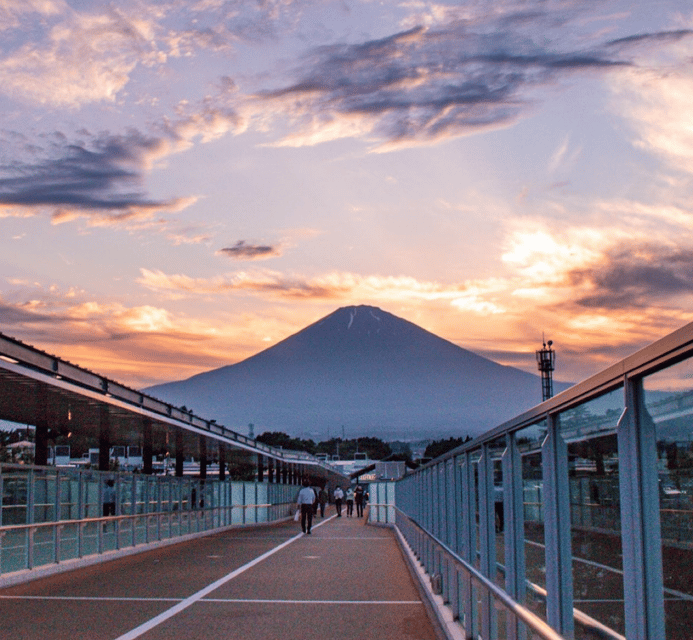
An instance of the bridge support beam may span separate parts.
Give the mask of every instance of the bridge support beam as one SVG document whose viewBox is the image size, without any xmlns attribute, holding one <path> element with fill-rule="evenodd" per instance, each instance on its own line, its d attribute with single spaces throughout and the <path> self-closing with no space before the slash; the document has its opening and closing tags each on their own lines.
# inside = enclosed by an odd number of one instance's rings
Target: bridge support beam
<svg viewBox="0 0 693 640">
<path fill-rule="evenodd" d="M 48 404 L 47 391 L 45 387 L 40 386 L 36 394 L 36 400 L 37 408 L 36 415 L 35 436 L 34 463 L 38 466 L 46 466 L 48 463 L 48 431 L 49 427 L 48 420 Z"/>
<path fill-rule="evenodd" d="M 107 407 L 101 405 L 99 412 L 99 462 L 98 467 L 100 471 L 108 471 L 110 467 L 110 447 L 111 443 L 110 424 L 110 416 Z"/>
<path fill-rule="evenodd" d="M 220 442 L 218 450 L 219 470 L 219 480 L 223 482 L 226 477 L 226 449 L 224 444 Z"/>
<path fill-rule="evenodd" d="M 153 471 L 153 467 L 152 463 L 153 459 L 152 430 L 152 421 L 146 417 L 143 422 L 143 444 L 142 448 L 143 460 L 143 473 L 147 475 L 151 475 Z"/>
<path fill-rule="evenodd" d="M 183 477 L 184 465 L 184 455 L 183 434 L 181 430 L 177 428 L 175 436 L 175 476 L 179 477 Z"/>
<path fill-rule="evenodd" d="M 207 476 L 208 457 L 207 454 L 207 440 L 205 436 L 200 436 L 199 441 L 200 460 L 199 463 L 200 467 L 199 471 L 199 475 L 200 479 L 205 480 Z"/>
</svg>

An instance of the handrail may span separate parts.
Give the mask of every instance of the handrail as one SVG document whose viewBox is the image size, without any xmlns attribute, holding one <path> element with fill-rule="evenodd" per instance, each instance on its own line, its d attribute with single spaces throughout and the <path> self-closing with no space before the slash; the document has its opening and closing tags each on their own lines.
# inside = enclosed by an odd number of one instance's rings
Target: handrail
<svg viewBox="0 0 693 640">
<path fill-rule="evenodd" d="M 125 514 L 118 516 L 107 516 L 33 523 L 28 524 L 6 525 L 0 526 L 0 535 L 17 530 L 34 529 L 104 522 L 117 522 L 148 517 L 152 517 L 172 515 L 178 516 L 188 514 L 202 514 L 227 509 L 265 508 L 293 504 L 293 502 L 287 502 L 285 503 L 270 503 L 235 505 L 222 505 L 214 507 L 165 511 L 158 511 L 135 514 Z"/>
<path fill-rule="evenodd" d="M 505 592 L 490 581 L 474 567 L 461 558 L 441 540 L 437 538 L 425 529 L 417 522 L 394 504 L 380 503 L 368 503 L 372 507 L 392 508 L 404 517 L 442 549 L 456 562 L 461 565 L 485 587 L 489 585 L 498 590 L 506 597 L 520 607 L 523 606 L 514 601 Z M 608 627 L 579 609 L 573 607 L 573 617 L 580 626 L 589 631 L 609 640 L 626 640 L 626 637 Z M 539 596 L 545 598 L 547 594 L 546 589 L 526 579 L 527 586 Z M 499 562 L 495 563 L 499 570 L 505 572 L 505 566 Z M 541 618 L 536 618 L 542 622 Z"/>
<path fill-rule="evenodd" d="M 554 415 L 596 398 L 623 385 L 624 379 L 649 375 L 689 357 L 693 356 L 693 323 L 689 323 L 676 331 L 647 346 L 604 370 L 590 377 L 502 424 L 428 462 L 411 473 L 415 474 L 466 452 L 471 451 L 506 434 L 539 423 L 550 414 Z"/>
<path fill-rule="evenodd" d="M 419 524 L 395 505 L 384 503 L 370 503 L 371 507 L 393 508 L 444 550 L 456 562 L 460 564 L 472 574 L 478 574 L 483 587 L 488 583 L 498 590 L 498 587 L 460 557 L 443 542 L 426 530 Z M 626 640 L 625 636 L 621 635 L 577 608 L 573 608 L 574 620 L 587 630 L 609 640 Z M 540 586 L 526 579 L 527 586 L 538 595 L 547 598 L 547 591 Z M 504 573 L 505 566 L 497 562 L 496 567 Z M 509 598 L 505 592 L 499 589 L 501 593 Z M 514 603 L 521 607 L 520 603 Z"/>
<path fill-rule="evenodd" d="M 558 633 L 544 621 L 525 607 L 514 600 L 503 590 L 458 555 L 442 541 L 425 529 L 401 510 L 394 505 L 385 505 L 393 508 L 404 517 L 417 529 L 437 545 L 453 561 L 469 574 L 476 582 L 490 593 L 493 597 L 531 629 L 531 631 L 543 640 L 566 640 L 563 636 Z"/>
</svg>

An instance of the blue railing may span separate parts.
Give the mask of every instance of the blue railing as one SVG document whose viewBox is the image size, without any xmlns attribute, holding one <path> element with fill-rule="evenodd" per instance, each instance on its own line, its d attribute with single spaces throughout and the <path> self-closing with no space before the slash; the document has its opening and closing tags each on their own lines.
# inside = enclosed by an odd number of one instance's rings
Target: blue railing
<svg viewBox="0 0 693 640">
<path fill-rule="evenodd" d="M 0 582 L 29 571 L 161 542 L 235 525 L 263 524 L 288 517 L 295 500 L 297 486 L 255 482 L 206 480 L 194 478 L 133 474 L 1 464 L 0 469 Z M 104 505 L 108 483 L 113 484 L 114 515 L 104 516 Z"/>
<path fill-rule="evenodd" d="M 395 484 L 371 485 L 371 520 L 396 526 L 418 556 L 426 571 L 440 581 L 441 593 L 469 639 L 519 638 L 541 633 L 499 602 L 492 585 L 524 610 L 529 610 L 564 638 L 627 638 L 631 640 L 688 640 L 693 626 L 693 391 L 693 325 L 688 325 L 610 368 L 432 462 Z"/>
</svg>

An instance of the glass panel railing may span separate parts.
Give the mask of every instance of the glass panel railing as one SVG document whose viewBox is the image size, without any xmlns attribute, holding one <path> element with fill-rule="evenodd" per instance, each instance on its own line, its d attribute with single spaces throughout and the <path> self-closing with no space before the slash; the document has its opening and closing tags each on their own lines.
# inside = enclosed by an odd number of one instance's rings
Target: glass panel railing
<svg viewBox="0 0 693 640">
<path fill-rule="evenodd" d="M 623 634 L 625 630 L 620 501 L 619 496 L 619 467 L 617 427 L 624 405 L 622 387 L 605 395 L 560 413 L 559 432 L 567 445 L 568 461 L 574 605 L 575 609 L 600 622 L 616 632 Z M 589 640 L 594 636 L 578 620 L 575 629 L 575 638 Z"/>
<path fill-rule="evenodd" d="M 689 568 L 693 560 L 693 360 L 690 359 L 645 378 L 643 382 L 645 411 L 643 418 L 654 423 L 656 434 L 656 465 L 658 478 L 659 510 L 660 514 L 666 636 L 668 640 L 683 640 L 691 637 L 691 627 L 693 623 L 693 578 Z"/>
</svg>

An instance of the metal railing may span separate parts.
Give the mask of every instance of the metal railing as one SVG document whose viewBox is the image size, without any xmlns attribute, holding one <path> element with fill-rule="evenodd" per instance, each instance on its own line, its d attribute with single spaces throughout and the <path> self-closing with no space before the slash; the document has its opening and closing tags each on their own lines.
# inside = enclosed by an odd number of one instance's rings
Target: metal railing
<svg viewBox="0 0 693 640">
<path fill-rule="evenodd" d="M 95 471 L 18 465 L 0 465 L 0 578 L 46 566 L 134 547 L 141 547 L 162 541 L 234 525 L 263 524 L 289 517 L 298 487 L 288 485 L 228 480 L 224 481 Z M 108 505 L 106 488 L 111 492 Z"/>
<path fill-rule="evenodd" d="M 693 623 L 691 570 L 693 555 L 693 324 L 688 325 L 598 374 L 434 460 L 382 491 L 379 483 L 371 484 L 371 519 L 400 526 L 405 513 L 409 524 L 425 542 L 420 547 L 422 565 L 431 576 L 440 576 L 443 594 L 470 639 L 518 638 L 527 631 L 517 628 L 515 613 L 502 613 L 513 620 L 503 631 L 492 584 L 521 607 L 533 599 L 532 608 L 557 634 L 575 639 L 688 640 Z M 474 569 L 486 582 L 474 578 L 479 597 L 460 603 L 458 571 Z"/>
<path fill-rule="evenodd" d="M 528 609 L 515 601 L 504 591 L 456 553 L 443 542 L 419 525 L 400 510 L 395 507 L 396 519 L 395 526 L 418 558 L 429 556 L 436 554 L 444 567 L 444 580 L 453 586 L 447 592 L 459 619 L 469 621 L 475 614 L 475 599 L 492 598 L 497 607 L 506 613 L 508 625 L 513 625 L 518 630 L 522 624 L 525 632 L 529 631 L 542 640 L 566 640 L 544 621 Z M 473 588 L 478 589 L 478 594 L 473 594 Z M 442 583 L 437 590 L 443 592 Z M 371 505 L 371 509 L 375 506 L 391 506 L 389 505 Z"/>
<path fill-rule="evenodd" d="M 246 504 L 211 508 L 80 519 L 5 526 L 0 528 L 0 566 L 3 574 L 35 569 L 39 567 L 106 553 L 213 530 L 236 524 L 252 525 L 274 521 L 290 516 L 292 504 Z"/>
</svg>

